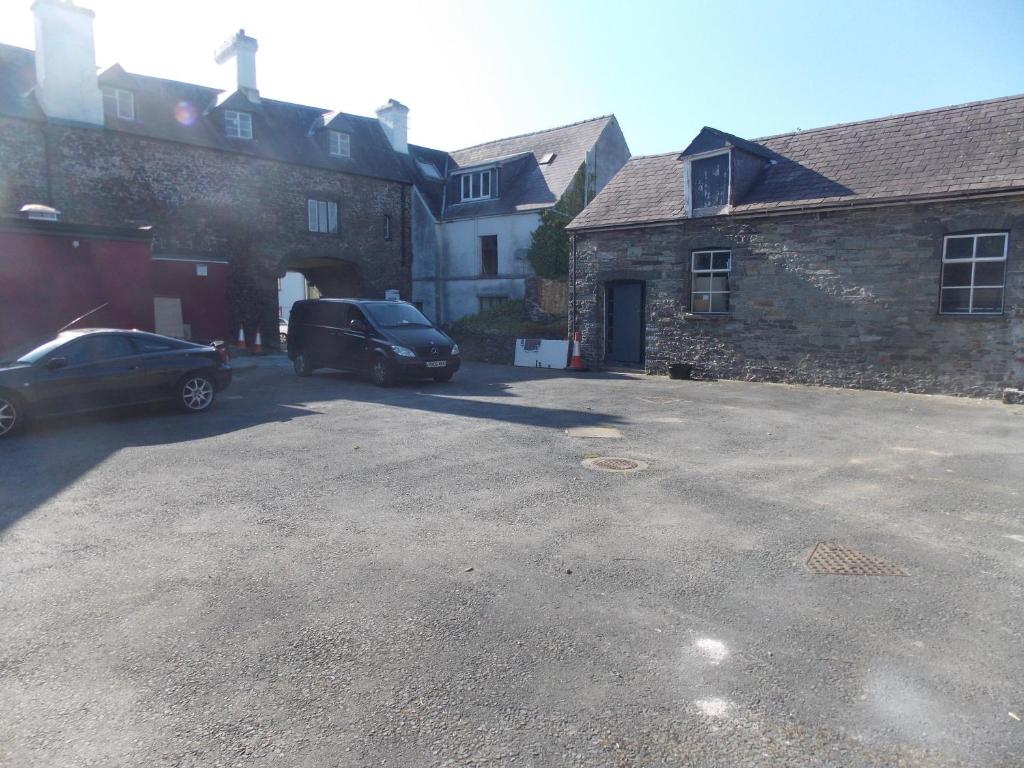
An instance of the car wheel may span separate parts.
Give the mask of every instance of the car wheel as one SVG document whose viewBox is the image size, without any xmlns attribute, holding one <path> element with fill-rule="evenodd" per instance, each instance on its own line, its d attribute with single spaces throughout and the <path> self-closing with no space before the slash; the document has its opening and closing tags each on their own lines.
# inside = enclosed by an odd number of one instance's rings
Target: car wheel
<svg viewBox="0 0 1024 768">
<path fill-rule="evenodd" d="M 212 405 L 215 395 L 215 389 L 213 381 L 207 376 L 203 374 L 193 374 L 184 378 L 179 385 L 179 404 L 184 411 L 191 413 L 197 413 L 205 411 Z"/>
<path fill-rule="evenodd" d="M 0 439 L 14 434 L 21 427 L 23 420 L 23 409 L 20 402 L 12 396 L 0 392 Z"/>
<path fill-rule="evenodd" d="M 454 371 L 448 370 L 441 373 L 435 373 L 433 376 L 434 381 L 440 383 L 445 383 L 450 382 L 454 374 Z"/>
<path fill-rule="evenodd" d="M 376 386 L 385 387 L 390 387 L 394 382 L 394 372 L 393 367 L 389 360 L 382 356 L 377 356 L 372 365 L 371 370 L 371 379 Z"/>
<path fill-rule="evenodd" d="M 312 375 L 314 368 L 303 353 L 299 352 L 293 360 L 293 367 L 296 374 L 301 377 L 307 377 Z"/>
</svg>

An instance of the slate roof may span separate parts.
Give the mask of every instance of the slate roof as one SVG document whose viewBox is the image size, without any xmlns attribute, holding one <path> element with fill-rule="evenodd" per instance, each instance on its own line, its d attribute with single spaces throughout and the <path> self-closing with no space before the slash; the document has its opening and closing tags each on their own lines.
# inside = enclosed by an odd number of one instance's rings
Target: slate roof
<svg viewBox="0 0 1024 768">
<path fill-rule="evenodd" d="M 450 186 L 444 218 L 448 220 L 506 214 L 541 209 L 553 206 L 566 190 L 585 159 L 587 153 L 596 143 L 604 130 L 617 119 L 612 115 L 606 115 L 567 125 L 492 141 L 451 152 L 452 169 L 466 168 L 493 163 L 500 166 L 499 197 L 493 200 L 459 203 L 458 189 L 453 182 Z M 550 152 L 554 154 L 553 162 L 543 165 L 537 162 Z"/>
<path fill-rule="evenodd" d="M 772 160 L 728 215 L 780 212 L 793 209 L 865 204 L 906 199 L 922 199 L 1024 189 L 1024 96 L 1014 96 L 762 138 L 754 142 L 769 152 Z M 684 218 L 682 163 L 678 151 L 669 154 L 633 157 L 569 226 L 574 229 L 670 221 Z"/>
<path fill-rule="evenodd" d="M 375 117 L 365 117 L 265 98 L 254 104 L 242 93 L 230 93 L 199 85 L 129 73 L 119 65 L 113 65 L 99 75 L 100 86 L 121 86 L 134 92 L 136 121 L 126 121 L 107 114 L 106 128 L 145 137 L 177 142 L 319 168 L 407 183 L 412 182 L 404 163 L 393 149 Z M 34 55 L 31 50 L 0 44 L 0 114 L 36 120 L 45 119 L 31 91 L 34 82 Z M 254 138 L 250 140 L 226 138 L 222 110 L 226 108 L 238 108 L 252 113 Z M 351 134 L 351 158 L 340 158 L 329 155 L 322 130 L 325 117 L 330 121 L 330 128 Z"/>
</svg>

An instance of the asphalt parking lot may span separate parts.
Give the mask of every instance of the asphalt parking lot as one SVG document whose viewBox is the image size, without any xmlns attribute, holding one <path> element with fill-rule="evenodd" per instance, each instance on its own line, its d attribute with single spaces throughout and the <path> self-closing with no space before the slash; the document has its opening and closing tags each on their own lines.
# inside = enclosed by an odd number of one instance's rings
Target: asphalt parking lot
<svg viewBox="0 0 1024 768">
<path fill-rule="evenodd" d="M 608 374 L 572 375 L 469 364 L 450 385 L 411 384 L 385 391 L 339 373 L 301 379 L 274 367 L 242 371 L 212 412 L 198 417 L 140 410 L 43 425 L 0 445 L 0 766 L 33 766 L 1022 766 L 1024 760 L 1024 542 L 1024 409 L 987 401 L 728 382 L 683 382 Z M 841 576 L 810 573 L 804 562 L 817 542 L 829 542 L 885 559 L 905 576 Z M 582 465 L 597 456 L 623 457 L 647 464 L 633 473 L 598 472 Z M 574 428 L 608 428 L 622 437 L 569 437 Z"/>
</svg>

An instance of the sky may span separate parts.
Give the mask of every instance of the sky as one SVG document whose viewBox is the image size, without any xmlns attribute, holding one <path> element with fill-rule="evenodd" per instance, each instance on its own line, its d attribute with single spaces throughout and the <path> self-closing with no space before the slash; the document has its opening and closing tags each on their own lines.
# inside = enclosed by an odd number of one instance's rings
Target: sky
<svg viewBox="0 0 1024 768">
<path fill-rule="evenodd" d="M 681 150 L 705 124 L 748 138 L 978 100 L 1024 93 L 1024 0 L 799 0 L 706 2 L 694 0 L 518 0 L 510 2 L 448 0 L 356 2 L 305 0 L 290 3 L 247 0 L 77 0 L 95 12 L 97 62 L 102 68 L 117 62 L 132 72 L 223 87 L 233 83 L 233 71 L 223 71 L 213 62 L 213 51 L 239 27 L 258 39 L 257 78 L 262 96 L 366 115 L 392 97 L 410 107 L 410 142 L 448 150 L 611 113 L 616 115 L 634 155 Z M 29 0 L 0 0 L 0 42 L 32 48 L 34 32 Z"/>
</svg>

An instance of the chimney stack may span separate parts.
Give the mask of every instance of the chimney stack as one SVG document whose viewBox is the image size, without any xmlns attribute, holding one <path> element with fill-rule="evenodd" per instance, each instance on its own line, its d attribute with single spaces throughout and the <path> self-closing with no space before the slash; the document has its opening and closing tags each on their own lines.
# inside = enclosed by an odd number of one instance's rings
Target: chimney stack
<svg viewBox="0 0 1024 768">
<path fill-rule="evenodd" d="M 77 6 L 70 0 L 36 0 L 32 6 L 35 22 L 35 61 L 37 98 L 44 113 L 50 118 L 100 126 L 104 125 L 103 98 L 98 86 L 93 31 L 94 12 Z"/>
<path fill-rule="evenodd" d="M 388 103 L 376 110 L 378 120 L 394 150 L 404 154 L 408 154 L 408 118 L 409 108 L 394 99 L 389 99 Z"/>
<path fill-rule="evenodd" d="M 231 85 L 236 90 L 243 92 L 252 102 L 259 102 L 259 95 L 256 79 L 256 67 L 255 58 L 258 47 L 257 39 L 245 35 L 245 29 L 240 29 L 237 33 L 227 40 L 215 53 L 215 62 L 221 66 L 233 59 L 236 63 L 235 80 L 234 84 L 229 82 L 227 90 L 231 90 Z"/>
</svg>

